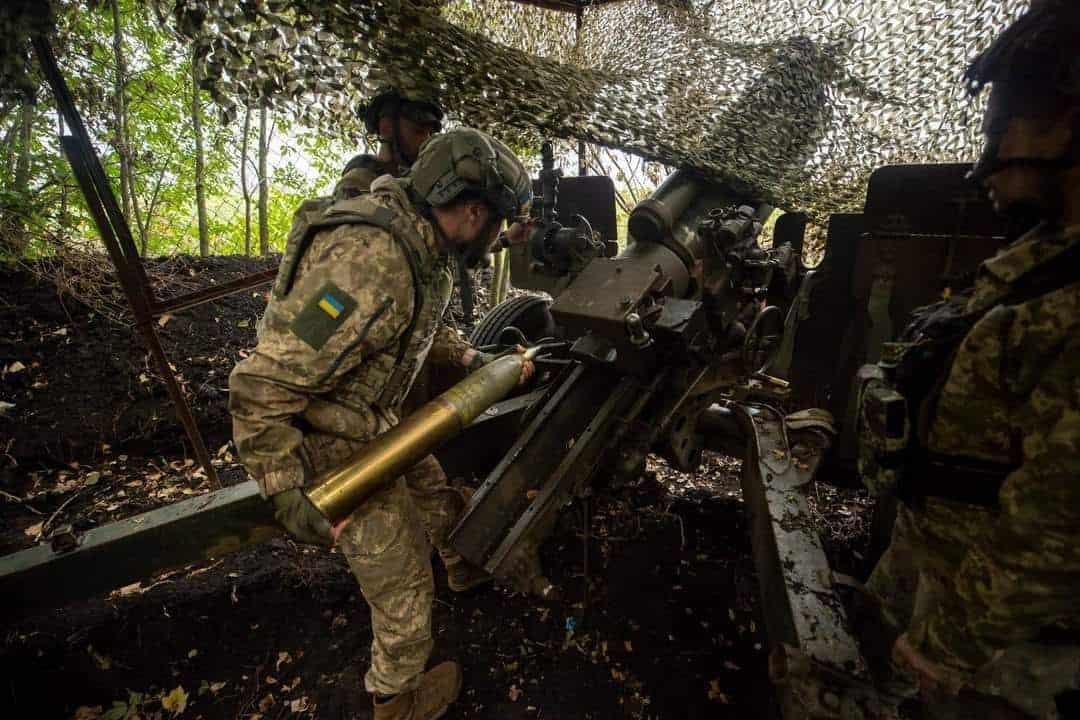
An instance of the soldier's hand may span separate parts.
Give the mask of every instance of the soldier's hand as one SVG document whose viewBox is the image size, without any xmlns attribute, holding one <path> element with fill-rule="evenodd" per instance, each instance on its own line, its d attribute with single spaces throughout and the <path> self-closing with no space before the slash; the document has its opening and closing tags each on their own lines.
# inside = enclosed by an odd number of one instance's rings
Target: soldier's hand
<svg viewBox="0 0 1080 720">
<path fill-rule="evenodd" d="M 957 695 L 966 683 L 960 673 L 933 661 L 920 652 L 911 645 L 905 633 L 897 639 L 892 650 L 892 661 L 917 679 L 920 692 L 925 698 L 931 699 Z"/>
<path fill-rule="evenodd" d="M 461 355 L 460 363 L 469 373 L 473 372 L 487 364 L 496 356 L 493 354 L 482 352 L 470 347 Z"/>
<path fill-rule="evenodd" d="M 526 385 L 532 378 L 535 373 L 535 366 L 534 362 L 530 360 L 526 360 L 522 365 L 521 372 L 518 382 L 519 387 Z M 520 345 L 515 346 L 515 352 L 518 354 L 524 354 L 527 349 Z"/>
<path fill-rule="evenodd" d="M 332 545 L 331 524 L 315 507 L 300 488 L 294 488 L 274 495 L 270 498 L 275 508 L 275 519 L 296 539 L 305 543 L 328 546 Z"/>
</svg>

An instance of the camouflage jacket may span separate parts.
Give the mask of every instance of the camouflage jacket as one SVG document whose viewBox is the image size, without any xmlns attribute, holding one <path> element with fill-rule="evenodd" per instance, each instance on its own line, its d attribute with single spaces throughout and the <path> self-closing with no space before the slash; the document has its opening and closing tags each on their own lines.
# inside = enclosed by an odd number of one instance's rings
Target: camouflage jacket
<svg viewBox="0 0 1080 720">
<path fill-rule="evenodd" d="M 267 496 L 306 484 L 314 474 L 344 461 L 365 443 L 397 422 L 400 404 L 429 351 L 434 362 L 457 363 L 469 345 L 441 321 L 452 290 L 452 277 L 430 222 L 417 213 L 406 191 L 406 181 L 383 176 L 372 185 L 371 193 L 333 203 L 329 208 L 298 211 L 297 222 L 316 225 L 310 232 L 299 232 L 295 226 L 271 298 L 259 328 L 258 343 L 251 355 L 237 364 L 230 377 L 230 407 L 235 441 L 243 462 Z M 382 209 L 383 217 L 392 217 L 398 238 L 383 228 L 353 220 L 361 214 Z"/>
<path fill-rule="evenodd" d="M 921 512 L 948 543 L 951 533 L 979 539 L 968 548 L 953 582 L 957 596 L 952 602 L 943 602 L 908 631 L 916 647 L 931 638 L 930 646 L 947 648 L 952 657 L 934 658 L 958 667 L 978 667 L 996 650 L 1064 631 L 1073 638 L 1080 628 L 1080 283 L 1074 283 L 1019 304 L 1001 304 L 1022 275 L 1049 262 L 1080 240 L 1080 225 L 1063 230 L 1035 229 L 983 263 L 967 311 L 983 314 L 960 345 L 940 394 L 929 432 L 930 451 L 1019 464 L 1006 478 L 999 495 L 999 514 L 930 498 Z M 964 533 L 963 527 L 978 522 L 978 533 Z"/>
<path fill-rule="evenodd" d="M 335 186 L 333 193 L 333 199 L 337 201 L 350 198 L 368 192 L 375 179 L 383 175 L 398 175 L 393 163 L 385 163 L 378 160 L 374 155 L 364 154 L 352 158 L 347 165 L 353 166 L 344 173 Z"/>
</svg>

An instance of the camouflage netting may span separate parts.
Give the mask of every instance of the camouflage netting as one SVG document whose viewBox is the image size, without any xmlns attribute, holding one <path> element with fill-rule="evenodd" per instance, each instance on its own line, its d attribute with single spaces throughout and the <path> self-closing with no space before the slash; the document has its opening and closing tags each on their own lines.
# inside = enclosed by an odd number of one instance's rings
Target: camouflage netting
<svg viewBox="0 0 1080 720">
<path fill-rule="evenodd" d="M 354 109 L 380 83 L 436 88 L 453 117 L 518 142 L 543 135 L 580 139 L 672 165 L 692 166 L 781 207 L 808 210 L 818 216 L 860 206 L 868 172 L 883 163 L 970 160 L 977 156 L 977 108 L 962 92 L 959 79 L 968 61 L 1026 6 L 1025 0 L 629 0 L 584 8 L 580 36 L 575 35 L 575 16 L 497 0 L 457 0 L 446 5 L 431 0 L 176 0 L 159 0 L 162 11 L 194 45 L 204 65 L 205 84 L 230 117 L 239 105 L 264 102 L 286 108 L 331 131 L 355 135 L 361 131 Z"/>
</svg>

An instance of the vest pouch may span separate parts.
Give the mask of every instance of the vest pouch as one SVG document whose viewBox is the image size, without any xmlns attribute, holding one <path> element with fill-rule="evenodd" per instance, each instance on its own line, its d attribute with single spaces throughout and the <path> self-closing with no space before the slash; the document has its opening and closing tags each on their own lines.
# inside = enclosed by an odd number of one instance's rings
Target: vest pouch
<svg viewBox="0 0 1080 720">
<path fill-rule="evenodd" d="M 911 425 L 907 400 L 889 382 L 883 369 L 877 365 L 865 365 L 858 372 L 858 470 L 865 486 L 874 496 L 894 496 L 898 494 L 911 441 Z"/>
</svg>

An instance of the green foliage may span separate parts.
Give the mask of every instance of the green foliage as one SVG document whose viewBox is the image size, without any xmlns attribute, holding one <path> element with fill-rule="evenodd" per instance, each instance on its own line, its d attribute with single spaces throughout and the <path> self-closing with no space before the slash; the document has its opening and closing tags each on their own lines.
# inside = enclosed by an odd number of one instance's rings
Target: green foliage
<svg viewBox="0 0 1080 720">
<path fill-rule="evenodd" d="M 192 90 L 190 49 L 162 26 L 147 5 L 139 0 L 119 0 L 127 132 L 116 123 L 115 86 L 117 67 L 110 2 L 84 4 L 65 0 L 55 3 L 58 31 L 53 41 L 58 60 L 119 201 L 121 154 L 125 149 L 131 164 L 133 207 L 126 217 L 137 245 L 149 255 L 199 252 L 195 199 L 195 139 L 191 120 Z M 32 257 L 51 252 L 62 243 L 101 248 L 100 240 L 59 145 L 58 114 L 50 91 L 35 72 L 29 78 L 37 87 L 35 104 L 25 113 L 20 97 L 0 99 L 0 226 L 0 257 Z M 273 128 L 268 148 L 269 182 L 269 233 L 272 249 L 280 250 L 291 222 L 292 212 L 302 199 L 330 190 L 343 164 L 357 149 L 341 140 L 294 125 L 286 118 L 272 116 Z M 222 125 L 217 109 L 206 93 L 200 93 L 204 120 L 205 178 L 211 254 L 243 253 L 246 218 L 240 174 L 243 121 Z M 248 182 L 251 199 L 251 233 L 257 250 L 257 192 L 258 112 L 256 108 L 248 139 Z M 24 114 L 31 119 L 30 146 L 24 154 L 20 141 Z"/>
</svg>

